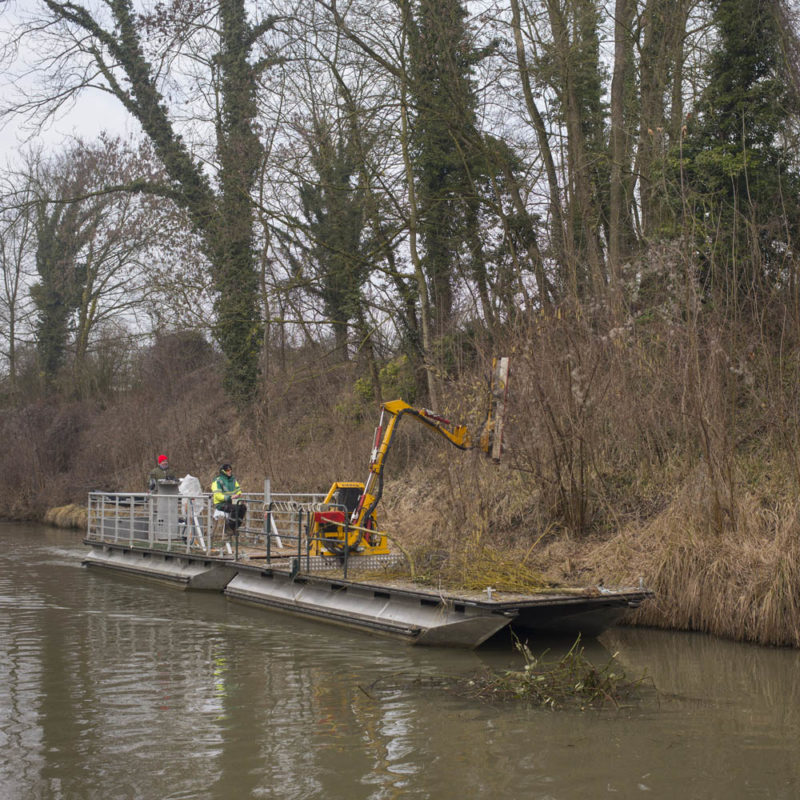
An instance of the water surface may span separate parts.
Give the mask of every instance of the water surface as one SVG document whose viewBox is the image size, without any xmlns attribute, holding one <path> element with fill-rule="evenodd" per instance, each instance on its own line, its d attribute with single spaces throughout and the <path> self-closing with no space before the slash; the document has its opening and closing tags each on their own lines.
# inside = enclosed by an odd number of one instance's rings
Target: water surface
<svg viewBox="0 0 800 800">
<path fill-rule="evenodd" d="M 0 798 L 157 798 L 319 798 L 351 800 L 387 798 L 542 798 L 800 798 L 800 654 L 796 651 L 740 645 L 699 635 L 617 628 L 586 648 L 592 658 L 605 662 L 613 652 L 630 675 L 648 674 L 650 687 L 631 708 L 598 712 L 558 711 L 471 701 L 430 685 L 429 676 L 469 674 L 485 667 L 503 668 L 520 663 L 506 642 L 471 653 L 419 648 L 228 602 L 221 595 L 184 592 L 80 566 L 86 549 L 74 532 L 0 523 Z"/>
</svg>

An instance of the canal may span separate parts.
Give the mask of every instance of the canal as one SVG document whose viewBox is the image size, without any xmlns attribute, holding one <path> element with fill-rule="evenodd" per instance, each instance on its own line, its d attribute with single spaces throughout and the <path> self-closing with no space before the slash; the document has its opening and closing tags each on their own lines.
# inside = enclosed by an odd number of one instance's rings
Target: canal
<svg viewBox="0 0 800 800">
<path fill-rule="evenodd" d="M 618 798 L 800 798 L 800 652 L 739 645 L 698 635 L 618 628 L 586 647 L 589 657 L 605 662 L 614 651 L 629 676 L 648 675 L 647 688 L 632 707 L 599 711 L 555 711 L 471 701 L 438 687 L 434 679 L 520 664 L 508 643 L 496 643 L 472 653 L 419 648 L 231 603 L 219 595 L 187 593 L 82 567 L 80 535 L 37 526 L 0 523 L 0 797 L 4 799 L 260 798 L 341 800 L 427 798 L 432 800 Z"/>
</svg>

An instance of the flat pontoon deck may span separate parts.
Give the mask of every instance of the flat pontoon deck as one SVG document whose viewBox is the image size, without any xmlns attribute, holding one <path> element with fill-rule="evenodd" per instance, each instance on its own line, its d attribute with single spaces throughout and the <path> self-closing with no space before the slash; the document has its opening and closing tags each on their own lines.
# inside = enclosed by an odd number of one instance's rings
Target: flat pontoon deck
<svg viewBox="0 0 800 800">
<path fill-rule="evenodd" d="M 268 482 L 263 495 L 246 495 L 248 511 L 243 526 L 233 534 L 225 531 L 225 519 L 216 518 L 208 495 L 185 497 L 170 489 L 157 495 L 91 493 L 89 500 L 89 521 L 86 543 L 91 548 L 83 563 L 183 588 L 219 591 L 234 600 L 404 640 L 414 644 L 474 648 L 508 625 L 527 635 L 537 631 L 595 636 L 618 621 L 627 611 L 653 595 L 645 588 L 613 591 L 595 588 L 534 595 L 500 592 L 439 592 L 389 577 L 404 560 L 400 555 L 325 557 L 308 555 L 311 514 L 320 509 L 321 497 L 313 495 L 271 495 Z"/>
</svg>

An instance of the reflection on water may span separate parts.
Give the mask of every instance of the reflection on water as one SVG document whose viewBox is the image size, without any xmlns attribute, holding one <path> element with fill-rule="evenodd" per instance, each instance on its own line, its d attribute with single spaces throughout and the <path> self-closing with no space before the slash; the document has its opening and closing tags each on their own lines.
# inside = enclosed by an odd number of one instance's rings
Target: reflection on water
<svg viewBox="0 0 800 800">
<path fill-rule="evenodd" d="M 800 652 L 732 644 L 696 635 L 617 629 L 587 647 L 588 656 L 605 662 L 614 651 L 630 675 L 648 674 L 650 687 L 634 708 L 583 713 L 473 703 L 413 678 L 456 674 L 520 664 L 509 642 L 497 641 L 475 653 L 422 649 L 226 602 L 222 596 L 180 592 L 79 566 L 84 549 L 75 535 L 36 527 L 5 524 L 0 533 L 0 798 L 437 798 L 591 798 L 595 797 L 792 798 L 800 797 Z M 563 644 L 536 642 L 557 655 Z"/>
</svg>

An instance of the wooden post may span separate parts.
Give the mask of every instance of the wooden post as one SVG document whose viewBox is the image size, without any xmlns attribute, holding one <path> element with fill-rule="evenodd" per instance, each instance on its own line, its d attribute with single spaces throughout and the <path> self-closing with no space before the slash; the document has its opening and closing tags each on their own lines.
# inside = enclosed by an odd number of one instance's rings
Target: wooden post
<svg viewBox="0 0 800 800">
<path fill-rule="evenodd" d="M 507 398 L 509 371 L 509 357 L 503 357 L 498 360 L 493 378 L 492 394 L 495 407 L 495 422 L 493 434 L 491 457 L 494 462 L 499 462 L 502 452 L 502 438 L 505 419 Z"/>
</svg>

